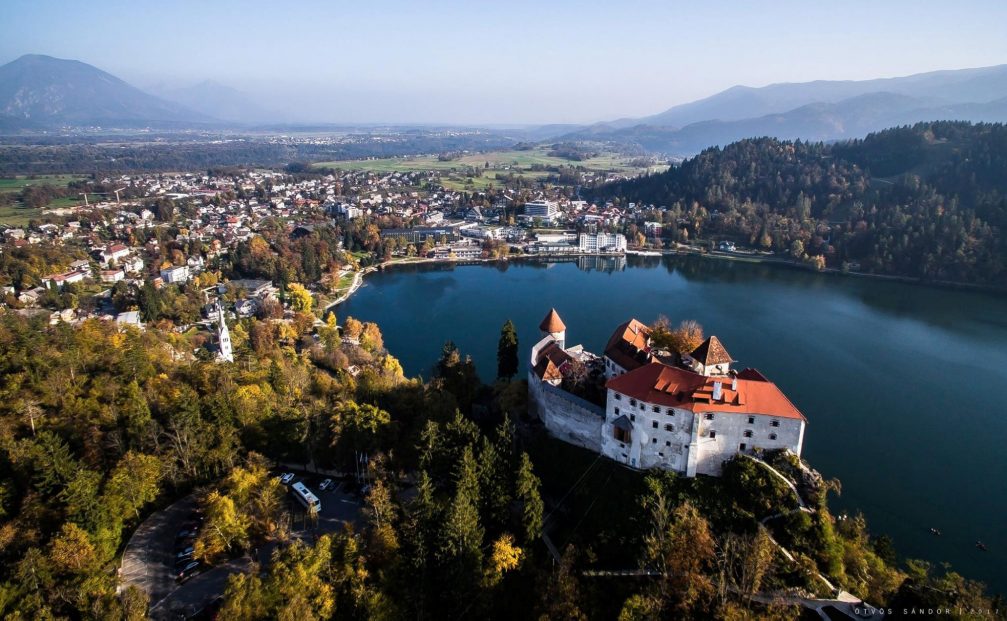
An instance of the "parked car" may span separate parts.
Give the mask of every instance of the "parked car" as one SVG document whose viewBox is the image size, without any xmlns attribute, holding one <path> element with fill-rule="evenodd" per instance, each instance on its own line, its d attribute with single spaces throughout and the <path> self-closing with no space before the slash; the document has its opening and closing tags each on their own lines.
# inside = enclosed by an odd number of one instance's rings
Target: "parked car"
<svg viewBox="0 0 1007 621">
<path fill-rule="evenodd" d="M 295 477 L 294 473 L 288 473 L 283 474 L 280 478 L 281 483 L 285 485 L 290 485 L 293 481 Z"/>
<path fill-rule="evenodd" d="M 332 479 L 324 479 L 319 486 L 319 491 L 326 491 L 334 487 L 334 483 Z"/>
<path fill-rule="evenodd" d="M 173 576 L 178 582 L 183 582 L 191 578 L 201 570 L 202 564 L 198 561 L 191 561 L 177 568 L 173 574 Z"/>
<path fill-rule="evenodd" d="M 187 560 L 191 560 L 194 550 L 194 546 L 187 546 L 181 550 L 176 553 L 176 564 L 180 561 Z"/>
</svg>

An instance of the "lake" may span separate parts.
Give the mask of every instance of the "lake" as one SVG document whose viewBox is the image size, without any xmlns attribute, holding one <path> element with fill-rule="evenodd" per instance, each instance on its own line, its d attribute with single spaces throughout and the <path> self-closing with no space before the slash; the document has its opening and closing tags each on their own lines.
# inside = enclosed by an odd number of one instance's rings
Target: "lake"
<svg viewBox="0 0 1007 621">
<path fill-rule="evenodd" d="M 804 457 L 825 476 L 842 480 L 842 495 L 831 503 L 836 513 L 861 510 L 874 533 L 892 535 L 899 555 L 951 563 L 962 575 L 983 580 L 998 592 L 1007 592 L 1007 406 L 1007 296 L 817 273 L 792 268 L 692 257 L 669 256 L 571 262 L 465 266 L 433 265 L 401 267 L 368 276 L 364 287 L 337 309 L 340 322 L 348 315 L 380 324 L 387 348 L 402 361 L 407 374 L 428 377 L 445 340 L 453 340 L 464 353 L 471 354 L 484 381 L 492 381 L 496 368 L 496 344 L 503 321 L 514 320 L 519 332 L 523 375 L 528 348 L 541 337 L 537 326 L 550 308 L 556 307 L 567 326 L 567 345 L 580 343 L 599 355 L 615 326 L 633 316 L 648 324 L 662 314 L 673 320 L 694 319 L 720 338 L 737 362 L 736 368 L 756 367 L 780 386 L 808 419 Z M 989 552 L 975 550 L 977 539 L 987 544 Z M 943 537 L 930 535 L 930 527 L 941 529 Z"/>
</svg>

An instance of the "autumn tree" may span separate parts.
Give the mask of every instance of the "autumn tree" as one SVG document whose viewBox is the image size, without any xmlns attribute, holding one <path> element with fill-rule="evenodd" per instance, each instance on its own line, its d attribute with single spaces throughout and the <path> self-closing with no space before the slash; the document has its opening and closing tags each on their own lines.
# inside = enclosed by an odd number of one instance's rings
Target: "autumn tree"
<svg viewBox="0 0 1007 621">
<path fill-rule="evenodd" d="M 304 286 L 298 283 L 290 283 L 287 287 L 287 293 L 291 308 L 296 312 L 310 313 L 313 306 L 313 298 L 311 292 L 307 290 Z"/>
</svg>

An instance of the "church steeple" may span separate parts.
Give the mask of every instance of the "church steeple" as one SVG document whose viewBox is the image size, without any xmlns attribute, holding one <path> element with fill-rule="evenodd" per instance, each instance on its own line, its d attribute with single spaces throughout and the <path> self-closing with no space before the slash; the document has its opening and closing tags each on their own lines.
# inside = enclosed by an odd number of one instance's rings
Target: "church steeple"
<svg viewBox="0 0 1007 621">
<path fill-rule="evenodd" d="M 223 307 L 218 304 L 218 315 L 217 319 L 218 325 L 218 333 L 219 355 L 220 359 L 227 362 L 233 362 L 232 346 L 227 325 L 225 320 Z"/>
</svg>

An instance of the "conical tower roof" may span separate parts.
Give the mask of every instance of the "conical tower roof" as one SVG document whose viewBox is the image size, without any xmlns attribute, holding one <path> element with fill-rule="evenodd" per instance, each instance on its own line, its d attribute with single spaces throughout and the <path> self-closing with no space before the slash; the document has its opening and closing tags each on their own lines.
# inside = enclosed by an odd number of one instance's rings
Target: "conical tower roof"
<svg viewBox="0 0 1007 621">
<path fill-rule="evenodd" d="M 555 308 L 552 308 L 540 324 L 540 330 L 547 333 L 556 333 L 565 331 L 566 327 Z"/>
</svg>

